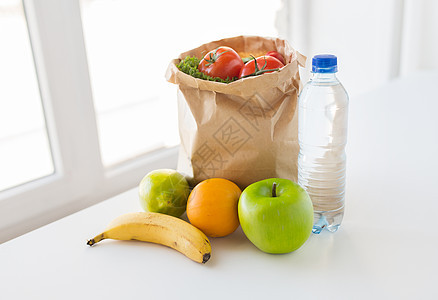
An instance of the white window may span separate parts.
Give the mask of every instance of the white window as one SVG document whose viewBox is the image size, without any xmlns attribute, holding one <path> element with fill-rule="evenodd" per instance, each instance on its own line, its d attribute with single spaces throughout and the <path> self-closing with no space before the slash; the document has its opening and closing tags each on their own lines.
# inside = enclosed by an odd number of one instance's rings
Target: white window
<svg viewBox="0 0 438 300">
<path fill-rule="evenodd" d="M 26 182 L 52 174 L 54 169 L 46 128 L 45 121 L 34 64 L 33 56 L 28 34 L 26 21 L 21 1 L 0 1 L 0 39 L 1 43 L 0 52 L 0 164 L 0 191 L 8 189 Z"/>
<path fill-rule="evenodd" d="M 178 139 L 176 105 L 176 87 L 166 82 L 164 75 L 169 62 L 180 53 L 212 40 L 243 34 L 277 36 L 275 20 L 282 1 L 273 1 L 268 5 L 263 1 L 225 1 L 212 9 L 207 2 L 199 0 L 150 2 L 141 0 L 24 0 L 2 1 L 0 15 L 0 22 L 7 22 L 11 14 L 18 24 L 15 28 L 9 25 L 0 27 L 0 59 L 12 72 L 2 67 L 0 74 L 13 82 L 8 89 L 0 89 L 1 105 L 0 156 L 0 242 L 47 223 L 137 185 L 143 176 L 153 168 L 176 168 Z M 20 136 L 27 137 L 25 146 L 19 143 Z M 4 148 L 13 141 L 17 141 L 13 149 Z M 263 19 L 257 16 L 263 6 Z M 11 91 L 14 84 L 19 92 Z M 8 38 L 21 45 L 13 44 Z"/>
</svg>

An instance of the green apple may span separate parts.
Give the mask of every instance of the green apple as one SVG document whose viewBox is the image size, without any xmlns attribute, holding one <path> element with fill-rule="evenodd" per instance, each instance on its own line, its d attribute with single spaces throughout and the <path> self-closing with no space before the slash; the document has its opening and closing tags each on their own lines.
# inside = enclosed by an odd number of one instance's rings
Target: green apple
<svg viewBox="0 0 438 300">
<path fill-rule="evenodd" d="M 241 194 L 238 205 L 238 213 L 241 226 L 245 234 L 248 238 L 256 247 L 265 252 L 277 254 L 282 253 L 289 253 L 301 247 L 309 237 L 312 231 L 313 223 L 313 208 L 311 200 L 306 191 L 299 185 L 287 179 L 273 178 L 268 179 L 256 182 L 248 186 Z"/>
<path fill-rule="evenodd" d="M 162 213 L 178 217 L 182 215 L 185 212 L 188 198 L 190 191 L 188 183 L 184 176 L 176 171 L 171 169 L 158 169 L 147 174 L 142 180 L 139 185 L 139 195 L 141 206 L 145 211 Z"/>
</svg>

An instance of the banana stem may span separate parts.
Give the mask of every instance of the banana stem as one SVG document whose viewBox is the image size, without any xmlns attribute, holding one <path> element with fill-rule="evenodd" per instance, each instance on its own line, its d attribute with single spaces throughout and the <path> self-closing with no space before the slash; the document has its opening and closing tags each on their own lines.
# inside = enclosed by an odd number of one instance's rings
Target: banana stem
<svg viewBox="0 0 438 300">
<path fill-rule="evenodd" d="M 105 239 L 103 232 L 102 234 L 100 234 L 93 238 L 87 241 L 87 245 L 91 246 L 95 244 L 96 243 L 100 242 L 101 240 Z"/>
</svg>

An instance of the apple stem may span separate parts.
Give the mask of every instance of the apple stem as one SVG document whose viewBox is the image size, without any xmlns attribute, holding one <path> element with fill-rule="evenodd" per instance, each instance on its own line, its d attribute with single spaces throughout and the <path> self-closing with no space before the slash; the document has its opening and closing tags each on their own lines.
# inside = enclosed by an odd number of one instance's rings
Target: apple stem
<svg viewBox="0 0 438 300">
<path fill-rule="evenodd" d="M 272 188 L 272 197 L 277 197 L 276 192 L 276 184 L 274 181 Z"/>
</svg>

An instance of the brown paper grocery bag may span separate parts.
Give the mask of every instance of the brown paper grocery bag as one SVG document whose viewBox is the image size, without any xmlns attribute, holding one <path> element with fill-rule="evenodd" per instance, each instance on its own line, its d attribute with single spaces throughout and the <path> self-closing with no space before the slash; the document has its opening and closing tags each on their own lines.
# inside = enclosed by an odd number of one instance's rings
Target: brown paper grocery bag
<svg viewBox="0 0 438 300">
<path fill-rule="evenodd" d="M 297 99 L 301 86 L 298 66 L 304 67 L 306 58 L 295 50 L 284 40 L 276 38 L 265 38 L 254 36 L 238 36 L 208 43 L 182 54 L 170 63 L 165 77 L 168 81 L 178 85 L 178 113 L 181 144 L 178 162 L 178 170 L 188 176 L 189 181 L 193 186 L 203 180 L 216 177 L 227 178 L 243 188 L 256 181 L 268 178 L 277 177 L 297 180 L 297 159 L 299 151 L 297 125 Z M 180 71 L 177 67 L 178 63 L 188 55 L 201 58 L 209 51 L 221 46 L 228 46 L 234 49 L 243 57 L 251 55 L 258 56 L 274 49 L 284 56 L 287 64 L 280 71 L 241 79 L 228 84 L 197 79 Z"/>
</svg>

